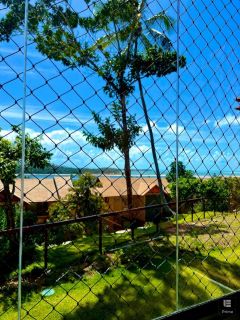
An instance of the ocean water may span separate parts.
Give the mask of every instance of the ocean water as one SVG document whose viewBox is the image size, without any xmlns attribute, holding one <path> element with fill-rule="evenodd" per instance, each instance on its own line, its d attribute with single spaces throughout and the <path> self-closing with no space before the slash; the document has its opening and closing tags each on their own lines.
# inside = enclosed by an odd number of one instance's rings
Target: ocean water
<svg viewBox="0 0 240 320">
<path fill-rule="evenodd" d="M 223 170 L 225 171 L 215 171 L 213 170 L 209 172 L 207 171 L 203 171 L 193 172 L 195 177 L 204 177 L 221 176 L 228 177 L 233 176 L 240 177 L 240 170 L 235 172 L 229 171 Z M 138 169 L 133 169 L 132 172 L 132 177 L 156 177 L 155 171 L 154 170 L 144 169 L 136 170 Z M 25 178 L 34 178 L 38 179 L 51 178 L 59 176 L 66 177 L 71 175 L 69 174 L 25 174 Z M 122 170 L 122 174 L 106 174 L 106 176 L 118 178 L 116 177 L 123 177 L 124 175 L 123 171 Z M 161 171 L 161 177 L 165 177 L 167 173 L 167 171 L 163 171 L 162 173 Z M 72 176 L 73 180 L 77 179 L 77 175 L 73 174 Z M 92 175 L 99 176 L 100 176 L 100 174 L 95 173 Z"/>
</svg>

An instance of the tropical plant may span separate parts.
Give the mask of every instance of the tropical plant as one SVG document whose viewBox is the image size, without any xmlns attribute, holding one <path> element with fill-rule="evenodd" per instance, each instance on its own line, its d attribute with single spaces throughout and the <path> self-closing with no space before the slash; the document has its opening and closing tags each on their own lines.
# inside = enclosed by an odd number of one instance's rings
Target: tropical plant
<svg viewBox="0 0 240 320">
<path fill-rule="evenodd" d="M 227 178 L 227 183 L 229 187 L 230 198 L 230 202 L 231 210 L 235 210 L 237 213 L 240 209 L 240 178 L 238 177 L 229 177 L 231 178 Z"/>
<path fill-rule="evenodd" d="M 196 198 L 201 196 L 200 194 L 200 190 L 199 190 L 201 182 L 200 179 L 194 178 L 180 177 L 178 181 L 178 191 L 179 201 L 184 200 L 186 200 Z M 176 181 L 173 182 L 169 184 L 170 188 L 171 196 L 175 201 L 176 197 Z"/>
<path fill-rule="evenodd" d="M 192 171 L 187 169 L 186 168 L 182 161 L 178 161 L 178 177 L 180 178 L 193 179 L 195 178 Z M 176 167 L 177 165 L 175 161 L 171 163 L 170 168 L 166 176 L 166 180 L 167 179 L 169 183 L 175 182 L 176 180 Z"/>
<path fill-rule="evenodd" d="M 113 25 L 112 18 L 107 12 L 113 12 L 114 1 L 107 1 L 102 12 L 95 13 L 89 17 L 83 17 L 72 9 L 67 2 L 61 2 L 57 3 L 52 0 L 38 0 L 29 6 L 29 33 L 34 36 L 34 40 L 37 48 L 41 53 L 72 68 L 84 67 L 91 70 L 105 82 L 104 90 L 109 97 L 114 97 L 117 104 L 121 107 L 118 126 L 122 129 L 122 143 L 124 159 L 124 165 L 127 189 L 127 195 L 128 207 L 132 208 L 132 196 L 131 173 L 129 149 L 129 141 L 131 141 L 131 130 L 128 126 L 133 124 L 133 116 L 128 116 L 127 98 L 133 90 L 132 80 L 130 74 L 126 72 L 128 65 L 128 56 L 118 49 L 114 51 L 105 47 L 104 41 L 98 42 L 99 33 L 105 32 L 105 40 L 111 37 L 112 32 L 111 28 Z M 0 28 L 1 36 L 0 40 L 5 40 L 9 41 L 11 35 L 15 32 L 23 29 L 24 19 L 24 1 L 12 0 L 14 1 L 2 0 L 3 4 L 8 5 L 8 12 L 5 17 L 0 20 Z M 113 18 L 120 22 L 126 21 L 126 12 L 129 20 L 132 16 L 131 7 L 136 1 L 128 2 L 121 0 L 119 3 L 119 9 L 124 6 L 124 12 L 118 10 Z M 89 36 L 86 42 L 79 39 L 79 29 L 87 31 Z M 91 6 L 91 1 L 86 1 L 89 7 Z M 98 4 L 93 3 L 93 10 Z M 102 122 L 103 127 L 106 122 Z"/>
<path fill-rule="evenodd" d="M 205 210 L 214 211 L 227 211 L 229 208 L 229 204 L 230 194 L 229 185 L 227 179 L 221 178 L 223 177 L 216 177 L 218 176 L 207 179 L 203 179 L 201 183 L 199 188 L 199 192 L 200 196 L 204 199 Z"/>
<path fill-rule="evenodd" d="M 136 81 L 138 82 L 141 100 L 149 133 L 158 182 L 161 190 L 162 203 L 166 203 L 163 190 L 153 134 L 146 104 L 143 93 L 142 78 L 152 76 L 162 77 L 177 70 L 177 61 L 178 59 L 180 68 L 185 65 L 185 58 L 181 56 L 177 59 L 177 54 L 172 48 L 171 43 L 165 34 L 153 27 L 161 21 L 163 29 L 170 30 L 172 26 L 172 20 L 163 11 L 149 18 L 144 15 L 148 2 L 135 0 L 127 2 L 123 0 L 109 0 L 105 2 L 86 1 L 93 14 L 87 17 L 79 14 L 64 2 L 57 3 L 50 0 L 38 0 L 29 6 L 29 32 L 35 35 L 34 40 L 39 51 L 43 54 L 72 68 L 82 67 L 89 68 L 105 81 L 104 91 L 110 96 L 115 98 L 119 107 L 118 126 L 122 131 L 122 141 L 121 145 L 125 163 L 124 165 L 127 189 L 127 196 L 128 208 L 132 208 L 132 196 L 131 173 L 129 149 L 133 140 L 133 133 L 137 136 L 139 130 L 137 126 L 133 127 L 135 121 L 134 116 L 130 116 L 127 104 L 127 99 L 133 92 Z M 3 4 L 8 4 L 9 12 L 0 22 L 1 39 L 8 41 L 13 32 L 22 28 L 23 24 L 23 1 L 11 0 L 2 0 Z M 107 119 L 103 120 L 94 116 L 95 120 L 98 120 L 98 128 L 103 129 L 98 140 L 93 139 L 93 135 L 89 135 L 89 141 L 102 148 L 108 150 L 114 146 L 119 146 L 115 143 L 107 143 L 109 124 Z M 79 31 L 84 29 L 89 35 L 86 41 L 79 40 Z M 14 10 L 19 13 L 14 20 Z"/>
<path fill-rule="evenodd" d="M 21 161 L 22 151 L 22 140 L 21 138 L 22 134 L 18 127 L 13 127 L 12 129 L 15 136 L 14 140 L 11 141 L 4 137 L 0 137 L 0 180 L 2 184 L 3 188 L 2 193 L 3 196 L 4 210 L 6 217 L 6 225 L 7 229 L 11 229 L 15 227 L 15 208 L 13 200 L 15 190 L 15 186 L 16 170 L 19 165 Z M 31 138 L 29 134 L 26 134 L 25 141 L 25 167 L 31 166 L 33 168 L 44 168 L 48 164 L 52 154 L 42 147 L 39 138 Z"/>
<path fill-rule="evenodd" d="M 86 216 L 96 215 L 104 211 L 105 207 L 104 201 L 97 191 L 97 188 L 101 186 L 101 184 L 96 177 L 91 174 L 87 172 L 87 173 L 80 175 L 77 180 L 73 181 L 73 187 L 69 189 L 69 193 L 60 201 L 50 206 L 49 211 L 51 220 L 58 221 L 63 220 L 67 218 L 77 218 L 81 217 Z"/>
<path fill-rule="evenodd" d="M 89 173 L 84 174 L 79 176 L 77 180 L 73 181 L 73 187 L 69 191 L 68 195 L 64 198 L 49 207 L 49 217 L 50 221 L 59 221 L 71 219 L 74 219 L 85 216 L 98 215 L 106 210 L 106 206 L 104 201 L 102 197 L 98 194 L 97 189 L 101 184 L 96 177 Z M 96 227 L 96 218 L 94 221 L 86 222 L 79 224 L 79 223 L 64 227 L 61 231 L 53 233 L 58 240 L 58 241 L 69 240 L 81 235 L 86 232 L 95 231 Z"/>
<path fill-rule="evenodd" d="M 179 60 L 179 68 L 185 66 L 186 62 L 183 56 L 177 57 L 177 53 L 173 49 L 171 42 L 165 33 L 173 29 L 173 20 L 163 11 L 158 13 L 148 18 L 145 13 L 148 6 L 148 1 L 144 0 L 132 2 L 130 7 L 123 5 L 122 1 L 116 0 L 112 0 L 100 4 L 97 8 L 94 19 L 92 19 L 91 25 L 97 26 L 101 20 L 100 28 L 107 28 L 113 31 L 109 34 L 101 37 L 97 40 L 97 45 L 105 48 L 114 45 L 127 62 L 127 67 L 131 69 L 129 78 L 134 82 L 137 81 L 145 119 L 150 137 L 150 141 L 157 179 L 161 191 L 160 193 L 161 203 L 166 203 L 165 211 L 173 213 L 168 206 L 165 198 L 158 161 L 153 132 L 150 119 L 149 118 L 147 105 L 145 100 L 142 79 L 151 76 L 163 77 L 177 70 L 177 60 Z"/>
<path fill-rule="evenodd" d="M 138 85 L 145 118 L 149 133 L 152 153 L 155 166 L 156 174 L 160 190 L 161 202 L 166 204 L 158 161 L 153 132 L 150 119 L 149 118 L 147 105 L 145 100 L 142 79 L 145 77 L 153 76 L 162 77 L 171 73 L 177 71 L 177 59 L 179 59 L 179 67 L 185 66 L 185 59 L 183 56 L 177 57 L 177 53 L 173 49 L 171 42 L 166 33 L 170 31 L 173 27 L 173 19 L 164 12 L 160 12 L 150 17 L 146 17 L 144 13 L 148 5 L 146 0 L 140 0 L 136 14 L 135 31 L 133 39 L 134 45 L 134 52 L 133 69 Z M 172 213 L 172 210 L 166 205 L 164 209 L 168 212 Z"/>
</svg>

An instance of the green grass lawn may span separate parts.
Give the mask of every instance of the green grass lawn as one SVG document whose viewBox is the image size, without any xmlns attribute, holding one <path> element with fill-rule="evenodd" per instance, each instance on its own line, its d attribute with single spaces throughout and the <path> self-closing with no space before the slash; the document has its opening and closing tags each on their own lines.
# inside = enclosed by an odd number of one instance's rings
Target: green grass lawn
<svg viewBox="0 0 240 320">
<path fill-rule="evenodd" d="M 176 235 L 176 226 L 174 219 L 160 224 L 160 234 L 156 234 L 156 226 L 149 224 L 145 228 L 136 230 L 134 242 L 129 231 L 122 233 L 103 233 L 103 247 L 105 254 L 101 257 L 98 252 L 98 235 L 86 236 L 65 245 L 60 245 L 49 248 L 49 273 L 43 277 L 39 276 L 37 281 L 33 277 L 32 284 L 29 277 L 36 269 L 40 274 L 43 266 L 43 248 L 39 246 L 36 261 L 23 270 L 23 302 L 22 319 L 64 319 L 73 320 L 84 319 L 89 320 L 138 319 L 151 319 L 158 316 L 175 311 L 176 264 L 175 253 Z M 221 296 L 240 287 L 239 260 L 240 248 L 239 244 L 240 234 L 240 224 L 237 217 L 233 214 L 227 214 L 207 212 L 204 218 L 203 213 L 195 214 L 193 223 L 191 215 L 179 215 L 179 301 L 180 307 L 184 307 Z M 0 319 L 12 320 L 16 318 L 16 283 L 2 289 L 0 295 Z M 42 297 L 40 293 L 44 288 L 52 288 L 56 291 L 52 297 Z"/>
</svg>

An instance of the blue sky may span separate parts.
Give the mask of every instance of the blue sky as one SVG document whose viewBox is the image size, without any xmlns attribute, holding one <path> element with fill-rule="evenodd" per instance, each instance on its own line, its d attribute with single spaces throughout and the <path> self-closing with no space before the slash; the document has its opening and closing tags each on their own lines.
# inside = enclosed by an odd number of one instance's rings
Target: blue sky
<svg viewBox="0 0 240 320">
<path fill-rule="evenodd" d="M 197 1 L 182 1 L 180 20 L 180 53 L 187 58 L 187 66 L 180 71 L 180 85 L 179 106 L 180 110 L 179 125 L 180 159 L 191 169 L 200 174 L 216 173 L 229 174 L 240 174 L 240 150 L 239 146 L 240 114 L 234 109 L 237 105 L 235 98 L 240 95 L 239 76 L 240 72 L 239 59 L 240 46 L 239 37 L 240 6 L 238 0 L 207 1 Z M 117 149 L 105 154 L 87 143 L 83 134 L 83 129 L 96 132 L 96 126 L 91 117 L 91 109 L 99 112 L 103 117 L 109 115 L 110 99 L 106 97 L 102 89 L 103 82 L 87 69 L 68 70 L 59 63 L 48 60 L 36 51 L 34 44 L 30 43 L 28 49 L 28 67 L 27 78 L 28 86 L 27 109 L 27 130 L 33 137 L 41 135 L 43 145 L 53 152 L 53 162 L 62 165 L 68 165 L 80 167 L 106 167 L 111 166 L 123 168 L 123 158 Z M 176 152 L 176 126 L 177 76 L 175 72 L 165 78 L 144 80 L 145 94 L 154 133 L 161 171 L 165 171 L 174 160 Z M 0 64 L 0 81 L 3 86 L 0 92 L 0 126 L 4 135 L 11 139 L 10 129 L 12 124 L 19 124 L 21 120 L 23 53 L 17 49 L 23 45 L 23 37 L 15 37 L 13 42 L 0 44 L 0 51 L 3 58 Z M 147 129 L 139 101 L 139 95 L 136 89 L 133 97 L 129 101 L 129 111 L 135 115 L 143 130 L 131 152 L 132 167 L 137 169 L 154 168 L 152 158 Z M 171 16 L 176 18 L 176 1 L 161 1 L 162 7 Z M 159 11 L 159 3 L 154 0 L 149 2 L 150 11 L 154 13 Z M 83 2 L 72 1 L 72 5 L 84 10 Z M 172 31 L 170 36 L 176 48 L 176 33 Z"/>
</svg>

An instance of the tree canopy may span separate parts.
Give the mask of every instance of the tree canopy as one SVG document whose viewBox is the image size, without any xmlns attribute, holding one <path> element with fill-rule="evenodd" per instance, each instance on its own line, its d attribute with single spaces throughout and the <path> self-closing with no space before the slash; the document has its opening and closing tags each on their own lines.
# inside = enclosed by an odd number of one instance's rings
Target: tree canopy
<svg viewBox="0 0 240 320">
<path fill-rule="evenodd" d="M 7 219 L 7 228 L 14 228 L 15 224 L 14 210 L 14 206 L 12 200 L 14 194 L 15 188 L 15 181 L 17 168 L 20 166 L 22 153 L 22 141 L 21 137 L 22 135 L 21 130 L 17 127 L 13 127 L 13 133 L 15 133 L 15 136 L 13 140 L 8 139 L 5 137 L 0 136 L 0 180 L 3 185 L 3 192 L 5 204 L 5 211 Z M 25 143 L 25 168 L 31 167 L 34 168 L 43 168 L 48 165 L 51 157 L 51 153 L 42 146 L 39 138 L 31 138 L 29 134 L 26 134 Z"/>
<path fill-rule="evenodd" d="M 111 112 L 117 125 L 112 125 L 109 118 L 103 119 L 92 113 L 100 131 L 100 136 L 85 132 L 90 143 L 105 150 L 110 150 L 116 145 L 124 156 L 124 166 L 127 188 L 128 208 L 132 208 L 132 197 L 131 174 L 130 155 L 129 151 L 140 131 L 134 116 L 130 114 L 128 107 L 128 98 L 134 92 L 137 81 L 141 86 L 141 78 L 154 76 L 163 77 L 177 70 L 178 61 L 180 67 L 184 67 L 186 63 L 185 57 L 178 56 L 165 32 L 170 30 L 173 24 L 172 19 L 163 11 L 149 17 L 145 13 L 150 1 L 144 0 L 135 0 L 131 1 L 119 0 L 110 0 L 102 2 L 86 1 L 87 7 L 84 13 L 75 11 L 67 2 L 58 2 L 51 0 L 37 0 L 29 5 L 29 36 L 33 37 L 34 42 L 38 50 L 49 58 L 58 61 L 71 68 L 83 67 L 91 70 L 105 82 L 104 91 L 109 97 L 114 98 L 118 108 L 113 105 Z M 24 20 L 24 0 L 2 0 L 2 3 L 7 4 L 9 9 L 6 15 L 0 21 L 1 40 L 9 41 L 14 32 L 21 32 Z M 148 124 L 151 137 L 154 160 L 157 172 L 158 165 L 152 132 Z M 143 95 L 141 93 L 141 98 L 147 123 L 148 115 Z M 161 25 L 161 32 L 154 27 Z M 159 173 L 158 180 L 161 188 L 161 179 Z"/>
<path fill-rule="evenodd" d="M 183 163 L 182 161 L 178 161 L 178 177 L 180 178 L 193 179 L 194 177 L 193 172 L 190 170 L 186 169 L 186 167 Z M 176 180 L 176 163 L 175 161 L 171 163 L 170 168 L 166 176 L 168 182 L 175 182 Z"/>
</svg>

